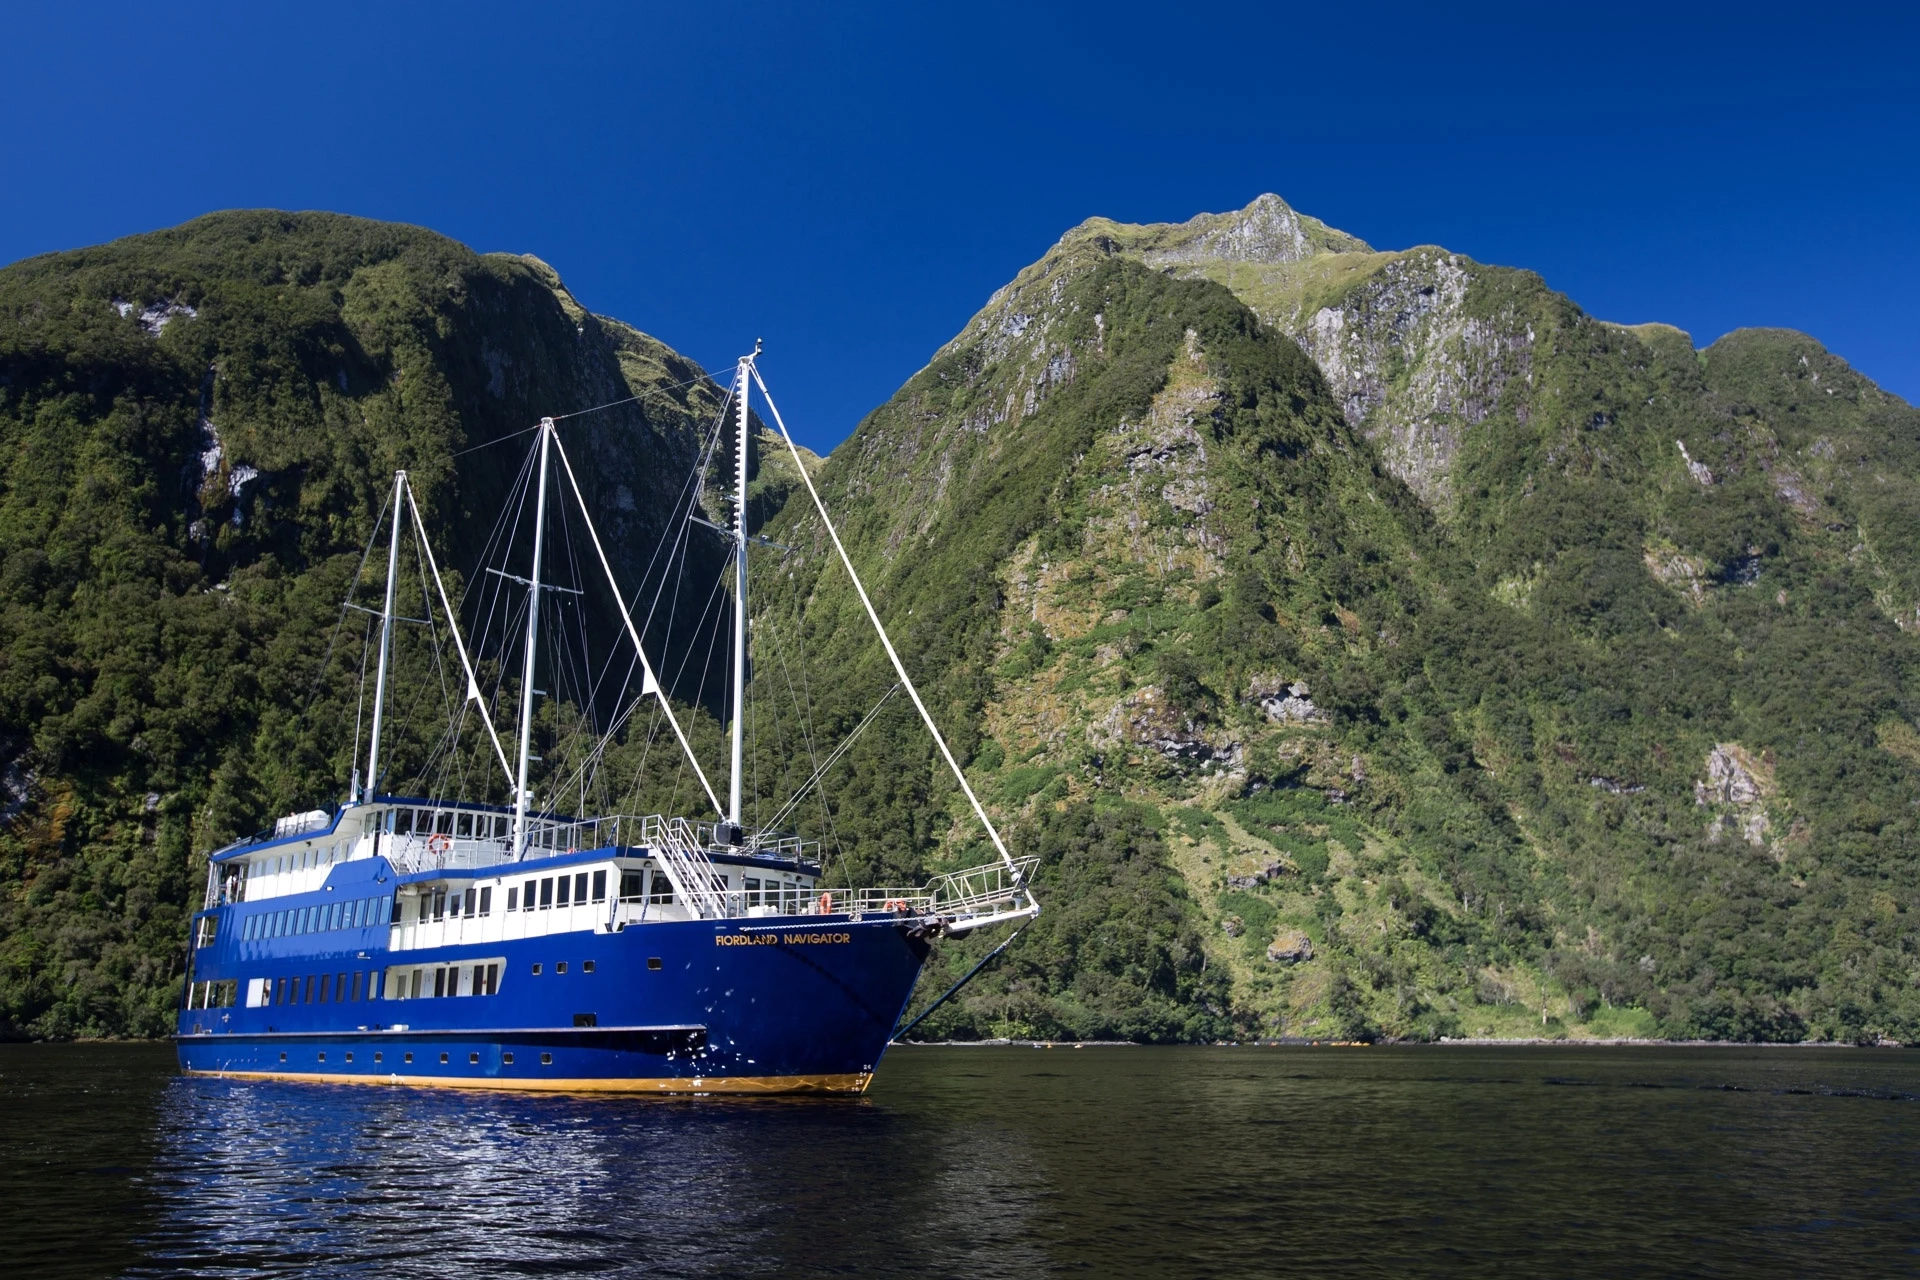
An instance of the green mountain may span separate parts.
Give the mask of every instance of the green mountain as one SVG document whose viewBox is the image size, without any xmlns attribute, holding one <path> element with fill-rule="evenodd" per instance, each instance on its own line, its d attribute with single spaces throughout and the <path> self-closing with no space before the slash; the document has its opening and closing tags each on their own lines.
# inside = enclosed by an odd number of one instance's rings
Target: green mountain
<svg viewBox="0 0 1920 1280">
<path fill-rule="evenodd" d="M 476 253 L 429 231 L 332 215 L 236 211 L 88 250 L 37 257 L 0 270 L 0 906 L 0 1034 L 42 1036 L 164 1033 L 179 992 L 186 913 L 199 902 L 207 850 L 280 814 L 340 797 L 355 762 L 356 670 L 366 644 L 366 617 L 338 610 L 398 467 L 407 467 L 431 527 L 453 531 L 442 558 L 465 566 L 491 531 L 525 450 L 522 434 L 544 413 L 632 400 L 563 428 L 626 582 L 636 582 L 718 406 L 718 391 L 697 367 L 642 333 L 585 311 L 538 259 Z M 400 786 L 434 760 L 439 708 L 418 698 L 397 709 L 389 785 Z M 439 689 L 430 651 L 402 632 L 399 688 Z M 548 707 L 542 741 L 565 747 L 567 708 Z M 376 605 L 384 563 L 373 564 L 364 603 Z"/>
<path fill-rule="evenodd" d="M 1426 247 L 1382 254 L 1265 196 L 1243 210 L 1165 227 L 1086 222 L 1015 279 L 826 462 L 819 480 L 898 635 L 969 759 L 974 783 L 1045 862 L 1047 912 L 997 969 L 927 1025 L 941 1034 L 1135 1037 L 1643 1035 L 1855 1040 L 1920 1034 L 1915 925 L 1920 627 L 1920 415 L 1799 333 L 1742 330 L 1699 352 L 1679 330 L 1599 322 L 1534 276 Z M 959 860 L 969 824 L 905 713 L 890 702 L 832 781 L 830 819 L 863 878 L 909 879 Z M 850 728 L 892 681 L 857 645 L 856 609 L 808 511 L 790 504 L 773 526 L 795 553 L 763 568 L 757 640 L 831 656 L 830 727 Z M 968 940 L 943 957 L 956 973 L 988 944 Z"/>
<path fill-rule="evenodd" d="M 1920 415 L 1800 334 L 1743 330 L 1699 352 L 1679 330 L 1599 322 L 1531 275 L 1427 247 L 1381 253 L 1266 196 L 1239 212 L 1155 227 L 1088 221 L 1007 286 L 827 460 L 804 457 L 925 695 L 1017 849 L 1040 855 L 1044 915 L 922 1034 L 1139 1038 L 1617 1035 L 1853 1040 L 1920 1036 L 1914 830 L 1920 807 Z M 630 402 L 562 425 L 627 582 L 638 581 L 720 394 L 699 369 L 648 337 L 584 310 L 537 259 L 474 253 L 426 231 L 328 215 L 237 213 L 0 270 L 0 1028 L 7 1035 L 150 1034 L 165 1030 L 207 848 L 338 793 L 352 770 L 365 617 L 339 611 L 395 466 L 409 468 L 453 569 L 470 566 L 494 529 L 524 452 L 514 435 L 555 410 Z M 766 822 L 839 743 L 852 744 L 785 822 L 822 839 L 839 883 L 912 884 L 988 853 L 869 633 L 789 461 L 759 434 L 751 505 L 773 547 L 756 551 L 750 816 Z M 710 651 L 692 644 L 705 590 L 655 623 L 704 750 L 718 751 Z M 653 734 L 636 727 L 607 757 L 650 807 L 689 799 Z M 459 765 L 436 748 L 438 706 L 423 695 L 398 723 L 389 782 Z M 542 704 L 544 785 L 577 762 L 585 697 Z M 431 645 L 400 646 L 401 687 L 436 688 Z M 945 942 L 930 977 L 962 973 L 996 938 Z"/>
</svg>

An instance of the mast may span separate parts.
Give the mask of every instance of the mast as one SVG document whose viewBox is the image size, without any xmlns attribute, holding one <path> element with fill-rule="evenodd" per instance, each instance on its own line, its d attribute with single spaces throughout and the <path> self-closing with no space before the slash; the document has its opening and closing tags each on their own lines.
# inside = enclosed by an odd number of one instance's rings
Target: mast
<svg viewBox="0 0 1920 1280">
<path fill-rule="evenodd" d="M 375 703 L 373 710 L 370 751 L 364 795 L 356 795 L 355 799 L 370 799 L 377 789 L 380 776 L 380 753 L 383 723 L 384 699 L 387 682 L 394 616 L 399 544 L 401 533 L 401 502 L 408 473 L 401 469 L 395 473 L 392 501 L 393 523 L 390 541 L 380 640 Z"/>
<path fill-rule="evenodd" d="M 528 815 L 530 796 L 528 788 L 529 756 L 535 689 L 537 635 L 548 467 L 554 425 L 552 418 L 542 418 L 540 426 L 540 454 L 535 525 L 522 679 L 522 692 L 515 805 L 514 852 L 515 859 L 523 858 L 528 840 Z"/>
<path fill-rule="evenodd" d="M 747 489 L 748 485 L 749 373 L 760 347 L 757 341 L 754 354 L 740 358 L 737 373 L 738 384 L 736 461 L 737 465 L 734 542 L 735 582 L 732 690 L 731 774 L 728 819 L 736 843 L 740 838 L 742 815 L 744 696 L 746 653 L 748 567 Z"/>
</svg>

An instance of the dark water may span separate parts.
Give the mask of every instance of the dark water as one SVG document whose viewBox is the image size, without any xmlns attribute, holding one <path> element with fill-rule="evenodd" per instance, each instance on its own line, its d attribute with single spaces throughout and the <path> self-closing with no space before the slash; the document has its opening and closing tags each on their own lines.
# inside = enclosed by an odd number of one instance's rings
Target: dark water
<svg viewBox="0 0 1920 1280">
<path fill-rule="evenodd" d="M 8 1275 L 512 1275 L 865 1276 L 1696 1275 L 1920 1275 L 1920 1055 L 1903 1051 L 1451 1047 L 1347 1049 L 918 1049 L 892 1053 L 864 1100 L 666 1101 L 279 1085 L 178 1078 L 165 1046 L 0 1046 L 0 1258 Z"/>
</svg>

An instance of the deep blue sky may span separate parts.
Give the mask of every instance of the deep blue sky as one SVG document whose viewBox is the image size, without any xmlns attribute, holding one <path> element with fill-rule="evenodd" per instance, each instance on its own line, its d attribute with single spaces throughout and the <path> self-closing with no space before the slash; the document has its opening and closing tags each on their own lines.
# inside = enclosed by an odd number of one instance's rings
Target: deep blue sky
<svg viewBox="0 0 1920 1280">
<path fill-rule="evenodd" d="M 1087 215 L 1153 222 L 1238 207 L 1266 189 L 1381 248 L 1436 242 L 1484 261 L 1529 267 L 1604 319 L 1678 323 L 1702 345 L 1743 324 L 1799 327 L 1908 400 L 1920 399 L 1920 31 L 1910 7 L 1638 4 L 1484 7 L 1465 17 L 1445 5 L 1016 4 L 752 5 L 269 5 L 7 5 L 0 107 L 0 261 L 102 241 L 230 207 L 320 208 L 424 224 L 481 249 L 536 253 L 556 266 L 585 305 L 635 324 L 714 368 L 765 336 L 767 375 L 802 441 L 829 448 L 952 336 L 992 291 Z"/>
</svg>

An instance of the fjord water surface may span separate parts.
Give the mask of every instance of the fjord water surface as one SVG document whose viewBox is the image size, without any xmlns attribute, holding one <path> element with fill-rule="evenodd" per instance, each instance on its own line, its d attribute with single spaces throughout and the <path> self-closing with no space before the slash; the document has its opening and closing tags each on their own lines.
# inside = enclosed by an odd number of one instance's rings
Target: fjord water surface
<svg viewBox="0 0 1920 1280">
<path fill-rule="evenodd" d="M 549 1275 L 798 1276 L 1756 1275 L 1920 1275 L 1920 1057 L 1906 1051 L 1604 1047 L 1206 1048 L 918 1048 L 893 1051 L 865 1099 L 660 1100 L 277 1084 L 180 1078 L 165 1046 L 0 1047 L 0 1256 L 13 1276 Z"/>
</svg>

